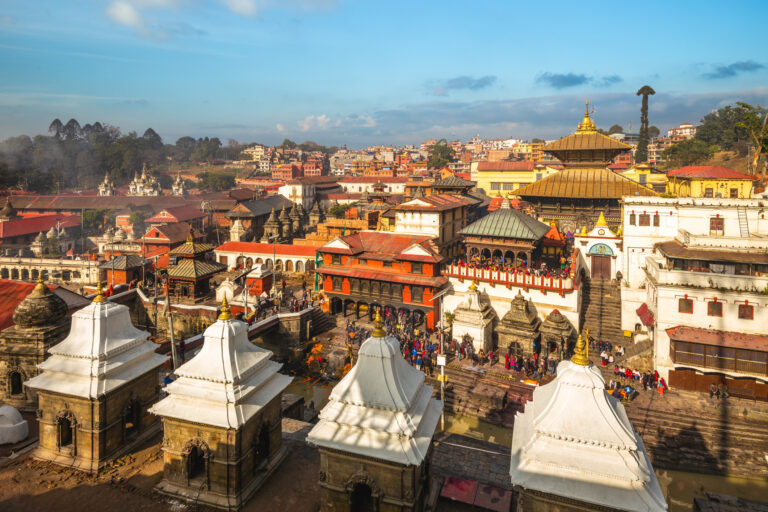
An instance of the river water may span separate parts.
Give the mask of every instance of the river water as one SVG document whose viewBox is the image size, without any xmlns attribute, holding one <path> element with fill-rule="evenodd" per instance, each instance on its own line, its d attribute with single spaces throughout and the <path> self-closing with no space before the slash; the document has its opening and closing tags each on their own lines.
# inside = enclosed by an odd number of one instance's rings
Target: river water
<svg viewBox="0 0 768 512">
<path fill-rule="evenodd" d="M 660 469 L 656 469 L 656 474 L 669 506 L 669 512 L 691 512 L 694 497 L 702 496 L 707 492 L 738 496 L 758 500 L 768 500 L 768 480 L 718 476 Z M 500 427 L 470 416 L 463 416 L 445 413 L 446 431 L 494 443 L 506 447 L 511 447 L 512 429 Z M 293 384 L 287 388 L 286 392 L 303 396 L 306 404 L 313 402 L 316 409 L 320 409 L 327 403 L 333 384 L 319 382 L 315 383 L 303 377 L 296 377 Z"/>
</svg>

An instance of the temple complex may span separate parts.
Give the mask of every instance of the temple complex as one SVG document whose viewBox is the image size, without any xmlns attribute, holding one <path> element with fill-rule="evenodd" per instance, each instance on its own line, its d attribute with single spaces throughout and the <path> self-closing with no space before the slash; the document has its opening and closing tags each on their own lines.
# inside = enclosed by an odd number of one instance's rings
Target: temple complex
<svg viewBox="0 0 768 512">
<path fill-rule="evenodd" d="M 167 386 L 168 396 L 153 406 L 150 412 L 163 418 L 163 445 L 164 470 L 163 479 L 157 487 L 160 492 L 189 501 L 227 510 L 237 510 L 253 495 L 286 456 L 286 448 L 282 445 L 281 422 L 281 395 L 293 378 L 279 373 L 281 365 L 270 360 L 272 353 L 248 341 L 246 323 L 233 319 L 225 297 L 217 321 L 205 330 L 203 347 L 197 355 L 176 370 L 177 379 Z"/>
<path fill-rule="evenodd" d="M 630 146 L 598 132 L 589 112 L 588 102 L 583 119 L 574 133 L 547 145 L 543 149 L 563 162 L 565 168 L 561 171 L 518 189 L 513 193 L 534 206 L 538 219 L 549 224 L 554 221 L 563 232 L 577 232 L 583 227 L 591 230 L 598 217 L 599 212 L 603 211 L 610 225 L 621 224 L 621 199 L 625 196 L 658 196 L 652 190 L 606 168 L 619 153 L 630 150 Z"/>
<path fill-rule="evenodd" d="M 103 182 L 99 184 L 98 189 L 98 196 L 114 196 L 116 193 L 116 189 L 114 184 L 110 177 L 108 172 L 105 173 L 105 177 Z"/>
<path fill-rule="evenodd" d="M 50 348 L 64 338 L 69 332 L 70 320 L 67 316 L 68 305 L 48 288 L 39 276 L 38 282 L 32 291 L 17 307 L 13 314 L 13 325 L 0 332 L 0 402 L 22 409 L 37 409 L 37 397 L 31 389 L 25 389 L 23 382 L 39 374 L 38 365 L 44 361 Z"/>
<path fill-rule="evenodd" d="M 667 505 L 644 445 L 619 401 L 605 392 L 605 382 L 599 369 L 590 362 L 585 353 L 585 342 L 579 337 L 572 360 L 559 363 L 555 380 L 534 390 L 533 398 L 515 418 L 512 442 L 510 473 L 512 483 L 518 491 L 517 511 L 610 511 L 661 512 L 667 510 Z"/>
<path fill-rule="evenodd" d="M 422 510 L 429 491 L 431 450 L 432 440 L 443 406 L 442 402 L 432 398 L 432 388 L 424 384 L 425 374 L 411 366 L 403 359 L 398 341 L 383 330 L 380 312 L 378 312 L 373 333 L 360 347 L 356 364 L 334 388 L 318 422 L 307 436 L 307 441 L 320 450 L 321 509 L 325 511 L 372 510 L 383 512 Z"/>
<path fill-rule="evenodd" d="M 63 341 L 49 349 L 50 357 L 38 365 L 41 373 L 24 384 L 38 394 L 39 446 L 34 455 L 38 458 L 89 472 L 96 472 L 111 460 L 127 452 L 154 434 L 159 425 L 147 412 L 148 407 L 158 399 L 158 370 L 168 358 L 155 353 L 155 345 L 149 341 L 149 333 L 137 329 L 132 325 L 128 307 L 106 301 L 99 282 L 98 292 L 92 303 L 74 314 L 70 333 Z"/>
</svg>

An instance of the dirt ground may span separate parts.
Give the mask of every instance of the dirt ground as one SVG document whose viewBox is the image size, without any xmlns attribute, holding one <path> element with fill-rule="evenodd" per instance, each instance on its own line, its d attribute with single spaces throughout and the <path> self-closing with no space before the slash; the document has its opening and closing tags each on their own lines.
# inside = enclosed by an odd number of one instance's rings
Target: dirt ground
<svg viewBox="0 0 768 512">
<path fill-rule="evenodd" d="M 195 506 L 154 493 L 153 488 L 162 478 L 163 465 L 160 444 L 161 439 L 159 435 L 131 455 L 119 459 L 95 476 L 32 459 L 31 452 L 27 452 L 0 469 L 0 511 L 7 512 L 85 512 L 93 510 L 112 512 L 164 512 L 209 511 L 207 507 Z M 265 484 L 242 510 L 252 512 L 274 511 L 313 512 L 319 509 L 317 474 L 319 463 L 318 453 L 303 443 L 287 439 L 286 443 L 290 450 L 288 456 Z"/>
</svg>

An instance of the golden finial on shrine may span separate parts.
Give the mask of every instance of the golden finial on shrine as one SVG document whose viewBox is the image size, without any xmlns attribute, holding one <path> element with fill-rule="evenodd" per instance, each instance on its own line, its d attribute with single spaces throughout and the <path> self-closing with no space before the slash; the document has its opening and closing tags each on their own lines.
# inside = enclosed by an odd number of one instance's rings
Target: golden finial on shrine
<svg viewBox="0 0 768 512">
<path fill-rule="evenodd" d="M 94 303 L 102 303 L 106 302 L 106 298 L 103 292 L 102 284 L 100 280 L 99 280 L 97 284 L 97 291 L 96 295 L 93 300 Z"/>
<path fill-rule="evenodd" d="M 381 316 L 381 309 L 380 307 L 376 309 L 376 314 L 374 322 L 374 329 L 371 336 L 378 338 L 382 338 L 386 336 L 386 333 L 383 328 L 383 322 Z"/>
<path fill-rule="evenodd" d="M 573 356 L 571 358 L 571 362 L 577 365 L 586 366 L 590 365 L 590 361 L 587 356 L 585 347 L 586 345 L 581 335 L 579 335 L 574 352 Z"/>
<path fill-rule="evenodd" d="M 226 296 L 224 296 L 220 310 L 220 313 L 217 320 L 227 321 L 232 319 L 232 315 Z"/>
</svg>

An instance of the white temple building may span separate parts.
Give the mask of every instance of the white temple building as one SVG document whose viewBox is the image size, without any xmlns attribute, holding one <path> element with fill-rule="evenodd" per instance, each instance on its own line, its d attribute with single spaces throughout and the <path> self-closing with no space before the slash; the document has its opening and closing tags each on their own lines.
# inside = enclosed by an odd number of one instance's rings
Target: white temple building
<svg viewBox="0 0 768 512">
<path fill-rule="evenodd" d="M 141 174 L 135 173 L 134 179 L 129 184 L 129 196 L 159 196 L 161 193 L 161 188 L 155 177 L 148 173 L 146 168 L 146 164 L 144 164 L 141 171 Z"/>
<path fill-rule="evenodd" d="M 519 491 L 518 510 L 536 509 L 536 505 L 558 503 L 558 510 L 609 510 L 654 512 L 667 510 L 667 505 L 642 440 L 638 436 L 619 401 L 606 393 L 604 380 L 600 372 L 585 355 L 585 344 L 580 337 L 572 360 L 558 364 L 556 380 L 534 390 L 532 402 L 527 402 L 524 412 L 517 412 L 512 442 L 510 475 L 512 483 Z"/>
<path fill-rule="evenodd" d="M 38 365 L 41 373 L 24 383 L 38 394 L 39 407 L 40 445 L 34 456 L 89 471 L 95 471 L 110 459 L 120 455 L 156 431 L 157 423 L 147 412 L 147 407 L 157 399 L 159 367 L 167 361 L 167 357 L 156 353 L 156 345 L 149 340 L 149 333 L 135 328 L 132 324 L 128 307 L 106 301 L 99 281 L 99 290 L 92 303 L 73 314 L 70 333 L 62 342 L 53 346 L 47 359 Z"/>
<path fill-rule="evenodd" d="M 469 287 L 464 300 L 454 311 L 454 319 L 452 325 L 453 337 L 460 341 L 465 336 L 469 336 L 476 352 L 483 351 L 486 355 L 493 347 L 493 321 L 496 315 L 490 304 L 484 301 L 474 280 Z"/>
<path fill-rule="evenodd" d="M 232 318 L 227 300 L 223 300 L 219 319 L 205 330 L 203 346 L 198 354 L 175 371 L 176 380 L 165 387 L 169 395 L 154 405 L 149 412 L 162 417 L 164 434 L 163 447 L 165 466 L 163 479 L 157 487 L 160 492 L 229 510 L 241 507 L 284 458 L 287 450 L 282 444 L 281 413 L 282 394 L 293 378 L 278 372 L 282 365 L 271 360 L 272 352 L 252 344 L 247 335 L 247 324 Z"/>
<path fill-rule="evenodd" d="M 417 510 L 425 497 L 426 487 L 423 476 L 427 471 L 432 439 L 442 411 L 443 402 L 432 398 L 432 388 L 426 385 L 424 373 L 412 367 L 403 359 L 398 340 L 384 332 L 379 311 L 376 318 L 376 326 L 371 336 L 360 347 L 356 364 L 334 388 L 330 395 L 328 404 L 320 412 L 318 422 L 307 436 L 307 441 L 321 450 L 321 501 L 323 510 L 335 510 L 350 503 L 364 506 L 360 500 L 370 499 L 382 501 L 395 500 L 403 504 L 403 510 Z M 361 470 L 360 463 L 350 462 L 350 457 L 363 459 L 365 469 Z"/>
<path fill-rule="evenodd" d="M 105 175 L 104 181 L 98 185 L 98 196 L 115 196 L 116 192 L 115 186 L 110 177 L 108 171 Z"/>
</svg>

